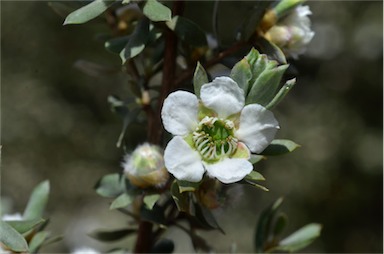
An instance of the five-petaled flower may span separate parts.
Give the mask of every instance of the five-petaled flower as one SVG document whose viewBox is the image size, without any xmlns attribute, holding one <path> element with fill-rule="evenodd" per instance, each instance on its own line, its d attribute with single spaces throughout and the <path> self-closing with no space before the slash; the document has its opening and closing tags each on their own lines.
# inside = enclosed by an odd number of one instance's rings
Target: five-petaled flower
<svg viewBox="0 0 384 254">
<path fill-rule="evenodd" d="M 251 104 L 245 105 L 244 91 L 239 87 L 235 81 L 228 77 L 217 77 L 212 82 L 202 85 L 200 93 L 200 101 L 194 94 L 184 91 L 177 91 L 170 94 L 164 102 L 161 114 L 165 129 L 174 136 L 165 149 L 164 156 L 165 165 L 169 172 L 174 175 L 176 179 L 192 182 L 200 182 L 205 172 L 211 177 L 215 178 L 224 183 L 231 183 L 239 181 L 253 170 L 253 165 L 249 162 L 250 152 L 261 153 L 272 141 L 279 126 L 272 112 L 258 104 Z"/>
</svg>

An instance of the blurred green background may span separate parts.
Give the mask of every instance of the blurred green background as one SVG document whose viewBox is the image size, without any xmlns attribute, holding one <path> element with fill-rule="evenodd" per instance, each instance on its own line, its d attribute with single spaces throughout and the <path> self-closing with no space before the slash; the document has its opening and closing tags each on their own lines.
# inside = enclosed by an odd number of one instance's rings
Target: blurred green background
<svg viewBox="0 0 384 254">
<path fill-rule="evenodd" d="M 306 54 L 297 61 L 292 61 L 291 70 L 296 73 L 298 83 L 291 93 L 274 111 L 282 127 L 276 138 L 289 138 L 303 146 L 289 155 L 269 159 L 257 166 L 267 179 L 268 192 L 247 188 L 234 190 L 233 200 L 228 207 L 218 210 L 216 216 L 226 233 L 210 232 L 204 234 L 218 252 L 226 252 L 233 248 L 240 252 L 252 252 L 254 229 L 260 211 L 280 196 L 286 197 L 281 209 L 289 216 L 288 233 L 310 222 L 317 222 L 323 225 L 322 237 L 304 251 L 309 252 L 383 252 L 383 131 L 383 43 L 383 2 L 309 1 L 313 29 L 316 34 Z M 50 179 L 52 190 L 47 212 L 52 221 L 49 228 L 55 235 L 64 235 L 64 240 L 45 248 L 42 252 L 68 252 L 79 246 L 91 246 L 104 251 L 113 246 L 126 244 L 127 242 L 105 245 L 89 238 L 86 234 L 97 228 L 117 227 L 127 220 L 121 214 L 108 210 L 108 201 L 97 196 L 92 189 L 96 181 L 105 174 L 119 171 L 123 152 L 115 146 L 121 127 L 120 119 L 110 112 L 106 99 L 109 94 L 128 95 L 127 78 L 122 74 L 112 70 L 102 75 L 87 75 L 75 68 L 76 60 L 85 59 L 120 69 L 120 59 L 106 51 L 96 37 L 97 33 L 109 31 L 103 22 L 94 21 L 82 26 L 62 26 L 63 19 L 52 11 L 46 2 L 1 1 L 1 78 L 2 148 L 1 193 L 3 201 L 7 201 L 11 212 L 22 212 L 34 186 L 45 179 Z M 220 6 L 221 31 L 224 42 L 234 37 L 236 28 L 253 2 L 223 2 Z M 186 13 L 202 26 L 210 27 L 212 2 L 194 2 L 187 2 Z M 141 128 L 134 124 L 126 137 L 132 145 L 143 141 L 143 136 L 135 135 Z M 179 239 L 175 250 L 181 251 L 187 249 L 185 239 Z"/>
</svg>

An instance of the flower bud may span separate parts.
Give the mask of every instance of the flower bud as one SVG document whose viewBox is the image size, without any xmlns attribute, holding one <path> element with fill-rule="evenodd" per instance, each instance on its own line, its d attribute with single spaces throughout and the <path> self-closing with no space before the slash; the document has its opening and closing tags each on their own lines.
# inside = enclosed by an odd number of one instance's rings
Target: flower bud
<svg viewBox="0 0 384 254">
<path fill-rule="evenodd" d="M 291 57 L 296 58 L 305 51 L 307 45 L 312 39 L 315 33 L 310 29 L 311 22 L 308 17 L 311 13 L 308 6 L 297 6 L 293 11 L 277 22 L 277 24 L 269 29 L 264 35 L 265 38 L 280 47 L 285 54 L 286 55 Z"/>
<path fill-rule="evenodd" d="M 146 143 L 144 143 L 135 149 L 132 154 L 127 154 L 124 159 L 123 166 L 125 175 L 130 181 L 134 185 L 138 187 L 144 188 L 153 186 L 157 187 L 161 187 L 165 184 L 169 177 L 167 170 L 165 169 L 162 149 L 160 147 Z"/>
</svg>

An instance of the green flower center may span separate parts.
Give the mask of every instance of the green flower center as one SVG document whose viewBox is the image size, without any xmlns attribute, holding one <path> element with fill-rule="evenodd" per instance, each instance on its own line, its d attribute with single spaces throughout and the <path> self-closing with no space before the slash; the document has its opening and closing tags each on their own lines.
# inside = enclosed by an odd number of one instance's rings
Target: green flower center
<svg viewBox="0 0 384 254">
<path fill-rule="evenodd" d="M 195 147 L 204 159 L 208 161 L 215 161 L 223 157 L 232 155 L 236 151 L 237 145 L 238 140 L 234 137 L 233 133 L 234 125 L 232 121 L 228 120 L 219 119 L 215 117 L 206 117 L 202 119 L 197 128 L 193 133 L 193 140 Z"/>
</svg>

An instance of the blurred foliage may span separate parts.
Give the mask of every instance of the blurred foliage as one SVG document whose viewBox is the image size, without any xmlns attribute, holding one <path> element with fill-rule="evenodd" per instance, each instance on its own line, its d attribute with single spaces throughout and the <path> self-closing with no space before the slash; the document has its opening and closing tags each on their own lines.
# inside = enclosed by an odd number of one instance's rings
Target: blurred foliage
<svg viewBox="0 0 384 254">
<path fill-rule="evenodd" d="M 282 208 L 291 217 L 286 232 L 293 232 L 296 226 L 315 220 L 323 225 L 322 237 L 305 251 L 322 252 L 383 252 L 383 206 L 382 135 L 383 113 L 382 2 L 343 2 L 309 2 L 312 12 L 313 28 L 316 34 L 306 54 L 298 62 L 293 61 L 287 72 L 297 76 L 297 83 L 288 96 L 274 110 L 282 128 L 276 138 L 290 137 L 302 146 L 290 156 L 275 158 L 267 163 L 259 162 L 257 168 L 267 180 L 264 184 L 271 189 L 269 193 L 257 192 L 248 188 L 234 190 L 225 213 L 217 212 L 216 217 L 228 235 L 219 235 L 210 232 L 202 234 L 220 252 L 236 249 L 246 252 L 252 252 L 253 230 L 260 210 L 284 194 L 286 198 Z M 48 6 L 47 2 L 1 2 L 2 120 L 2 195 L 11 200 L 13 211 L 22 210 L 27 202 L 29 190 L 44 179 L 49 179 L 52 187 L 47 210 L 53 220 L 49 228 L 55 235 L 64 233 L 64 241 L 43 249 L 48 252 L 65 252 L 84 245 L 102 246 L 87 236 L 90 231 L 108 225 L 118 228 L 121 224 L 121 217 L 115 215 L 111 218 L 93 190 L 94 183 L 107 173 L 113 173 L 119 168 L 122 155 L 115 145 L 121 131 L 121 121 L 110 112 L 106 96 L 110 94 L 128 95 L 130 88 L 127 78 L 119 74 L 122 61 L 105 50 L 102 35 L 94 36 L 98 32 L 107 32 L 109 28 L 97 19 L 91 21 L 88 26 L 61 27 L 63 22 Z M 249 14 L 251 2 L 236 2 L 224 1 L 219 5 L 218 30 L 221 45 L 226 45 L 237 32 L 245 14 Z M 201 2 L 189 1 L 186 7 L 186 16 L 204 29 L 211 32 L 213 2 Z M 137 135 L 141 127 L 132 123 L 127 130 L 130 148 L 144 141 L 144 136 Z M 104 71 L 85 74 L 77 69 L 88 61 L 99 63 Z M 174 233 L 181 238 L 174 246 L 176 252 L 189 247 L 183 241 L 181 232 L 175 229 Z"/>
</svg>

